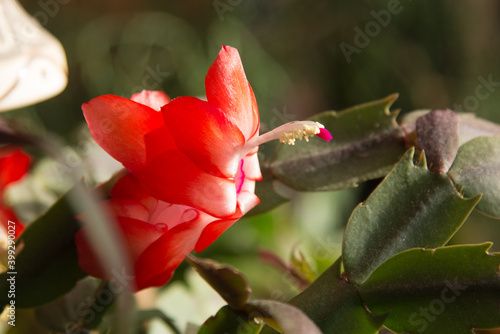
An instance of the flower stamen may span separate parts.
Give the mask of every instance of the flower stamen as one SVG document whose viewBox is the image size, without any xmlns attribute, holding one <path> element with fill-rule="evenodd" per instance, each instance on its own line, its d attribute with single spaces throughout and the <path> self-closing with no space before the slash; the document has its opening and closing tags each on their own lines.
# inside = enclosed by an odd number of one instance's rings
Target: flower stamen
<svg viewBox="0 0 500 334">
<path fill-rule="evenodd" d="M 293 122 L 287 123 L 276 128 L 271 131 L 255 137 L 247 141 L 244 150 L 246 152 L 250 152 L 257 147 L 272 140 L 279 139 L 281 143 L 284 143 L 290 145 L 295 145 L 296 139 L 309 141 L 309 137 L 317 136 L 327 141 L 331 141 L 331 134 L 324 127 L 321 123 L 313 121 L 297 121 Z"/>
<path fill-rule="evenodd" d="M 302 140 L 303 138 L 307 142 L 309 141 L 309 137 L 312 137 L 320 133 L 320 129 L 325 127 L 321 124 L 316 122 L 316 126 L 312 126 L 304 124 L 302 129 L 296 129 L 292 131 L 283 133 L 278 140 L 281 142 L 290 145 L 295 145 L 296 139 Z"/>
</svg>

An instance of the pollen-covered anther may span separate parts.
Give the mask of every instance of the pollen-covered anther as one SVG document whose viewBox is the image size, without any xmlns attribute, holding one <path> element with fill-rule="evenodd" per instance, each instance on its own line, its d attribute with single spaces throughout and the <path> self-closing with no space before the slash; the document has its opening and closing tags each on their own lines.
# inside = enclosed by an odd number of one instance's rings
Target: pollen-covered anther
<svg viewBox="0 0 500 334">
<path fill-rule="evenodd" d="M 296 139 L 309 141 L 309 137 L 317 136 L 326 141 L 330 141 L 332 138 L 331 134 L 325 128 L 321 123 L 313 121 L 296 121 L 284 124 L 273 130 L 255 137 L 254 137 L 247 142 L 242 150 L 245 155 L 251 152 L 261 145 L 272 140 L 278 139 L 282 143 L 290 145 L 295 145 Z"/>
<path fill-rule="evenodd" d="M 303 139 L 307 142 L 309 141 L 309 137 L 313 137 L 320 133 L 320 128 L 324 127 L 320 123 L 314 122 L 315 123 L 310 122 L 314 125 L 303 124 L 302 129 L 296 129 L 292 131 L 286 132 L 281 135 L 279 139 L 281 143 L 284 143 L 290 145 L 295 145 L 295 140 L 297 139 L 301 140 Z"/>
</svg>

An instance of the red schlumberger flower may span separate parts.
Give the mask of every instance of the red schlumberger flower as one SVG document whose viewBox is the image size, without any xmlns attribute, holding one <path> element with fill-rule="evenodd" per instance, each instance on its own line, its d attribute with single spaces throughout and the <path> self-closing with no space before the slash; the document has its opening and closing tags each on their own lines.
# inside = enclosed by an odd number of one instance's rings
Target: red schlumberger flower
<svg viewBox="0 0 500 334">
<path fill-rule="evenodd" d="M 19 221 L 12 209 L 4 204 L 2 197 L 6 187 L 15 182 L 21 180 L 28 171 L 31 158 L 19 148 L 15 147 L 4 147 L 0 149 L 0 218 L 6 233 L 9 228 L 9 220 L 15 223 L 15 234 L 16 238 L 20 235 L 24 228 L 23 223 Z"/>
<path fill-rule="evenodd" d="M 97 143 L 122 164 L 130 173 L 120 179 L 111 192 L 111 199 L 106 202 L 114 212 L 127 244 L 130 258 L 134 266 L 137 289 L 164 285 L 171 277 L 174 270 L 189 252 L 202 250 L 260 201 L 254 193 L 255 181 L 262 179 L 257 154 L 258 146 L 267 141 L 280 138 L 283 142 L 294 144 L 294 139 L 317 135 L 326 140 L 331 138 L 321 124 L 314 122 L 293 122 L 264 135 L 259 136 L 259 117 L 255 97 L 245 75 L 238 51 L 225 45 L 207 73 L 205 84 L 207 101 L 191 97 L 180 97 L 171 101 L 163 92 L 144 91 L 127 99 L 110 95 L 97 97 L 82 106 L 91 133 Z M 105 276 L 84 237 L 85 226 L 76 236 L 80 265 L 89 274 L 99 277 Z"/>
</svg>

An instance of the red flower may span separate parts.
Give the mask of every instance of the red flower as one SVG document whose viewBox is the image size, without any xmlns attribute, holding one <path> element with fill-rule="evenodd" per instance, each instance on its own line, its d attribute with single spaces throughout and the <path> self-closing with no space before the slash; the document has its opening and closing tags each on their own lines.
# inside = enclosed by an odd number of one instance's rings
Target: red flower
<svg viewBox="0 0 500 334">
<path fill-rule="evenodd" d="M 19 180 L 28 172 L 30 161 L 30 157 L 20 149 L 15 147 L 5 147 L 0 149 L 0 197 L 3 197 L 3 194 L 7 186 Z M 5 231 L 8 231 L 9 221 L 15 222 L 15 236 L 18 237 L 24 229 L 24 224 L 18 220 L 11 208 L 4 204 L 3 199 L 0 199 L 0 218 Z"/>
<path fill-rule="evenodd" d="M 218 217 L 233 216 L 238 209 L 245 213 L 258 203 L 251 183 L 261 178 L 257 155 L 257 146 L 249 148 L 245 143 L 258 136 L 259 118 L 255 97 L 246 79 L 237 50 L 226 46 L 210 68 L 206 78 L 206 93 L 208 102 L 192 97 L 180 97 L 168 103 L 167 97 L 162 100 L 166 103 L 159 112 L 146 104 L 154 100 L 158 107 L 160 92 L 147 92 L 133 96 L 132 100 L 110 95 L 97 97 L 82 107 L 92 135 L 98 144 L 128 169 L 151 194 L 165 202 L 188 205 Z M 244 180 L 248 181 L 248 186 L 243 187 Z"/>
<path fill-rule="evenodd" d="M 152 197 L 141 186 L 136 178 L 132 174 L 127 174 L 118 181 L 110 193 L 111 199 L 104 202 L 113 212 L 116 218 L 118 226 L 123 233 L 128 259 L 134 266 L 135 286 L 137 290 L 153 286 L 162 286 L 169 280 L 177 267 L 192 250 L 201 251 L 210 244 L 224 231 L 243 215 L 239 210 L 234 216 L 223 219 L 217 218 L 189 206 L 167 203 Z M 76 242 L 78 249 L 80 266 L 90 275 L 97 277 L 106 278 L 106 273 L 99 264 L 99 259 L 85 240 L 85 227 L 76 233 Z"/>
<path fill-rule="evenodd" d="M 170 101 L 164 93 L 147 91 L 132 96 L 131 100 L 111 95 L 97 97 L 82 106 L 83 111 L 92 135 L 98 144 L 122 164 L 131 173 L 120 180 L 111 193 L 112 199 L 106 203 L 112 207 L 129 248 L 129 256 L 135 267 L 137 289 L 165 284 L 185 255 L 193 250 L 200 251 L 214 241 L 217 237 L 260 201 L 254 193 L 255 183 L 261 176 L 257 155 L 258 145 L 275 138 L 293 145 L 295 138 L 317 135 L 326 138 L 321 124 L 314 122 L 295 122 L 259 137 L 259 116 L 254 94 L 246 78 L 237 50 L 230 47 L 223 47 L 207 74 L 205 82 L 207 101 L 191 97 L 180 97 Z M 77 234 L 76 241 L 80 256 L 80 266 L 91 275 L 103 277 L 103 273 L 83 237 L 84 229 Z"/>
</svg>

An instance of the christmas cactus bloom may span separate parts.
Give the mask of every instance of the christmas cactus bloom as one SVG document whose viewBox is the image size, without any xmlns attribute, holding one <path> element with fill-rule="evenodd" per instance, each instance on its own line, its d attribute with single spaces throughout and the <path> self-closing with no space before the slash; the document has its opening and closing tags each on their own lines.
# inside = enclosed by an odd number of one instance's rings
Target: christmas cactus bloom
<svg viewBox="0 0 500 334">
<path fill-rule="evenodd" d="M 188 206 L 168 203 L 156 199 L 143 189 L 136 178 L 128 173 L 119 180 L 110 192 L 111 199 L 103 202 L 113 213 L 124 238 L 128 259 L 134 268 L 135 288 L 139 290 L 153 286 L 162 286 L 170 279 L 178 265 L 182 262 L 187 254 L 194 250 L 201 251 L 214 241 L 223 231 L 241 217 L 242 212 L 236 212 L 233 217 L 222 219 L 213 216 Z M 86 239 L 85 225 L 75 236 L 75 240 L 79 256 L 79 265 L 84 271 L 93 276 L 102 278 L 106 278 L 106 271 L 100 266 L 98 257 L 93 251 Z M 85 222 L 85 214 L 81 219 Z"/>
<path fill-rule="evenodd" d="M 15 226 L 15 234 L 16 238 L 20 235 L 24 228 L 23 223 L 19 221 L 11 208 L 5 204 L 4 205 L 3 196 L 5 190 L 9 185 L 18 181 L 26 175 L 28 171 L 31 158 L 19 148 L 15 147 L 4 147 L 0 149 L 0 195 L 2 198 L 0 201 L 0 217 L 2 224 L 2 230 L 8 231 L 9 227 L 9 221 L 13 222 Z M 12 229 L 12 224 L 10 224 L 10 229 Z"/>
<path fill-rule="evenodd" d="M 151 199 L 157 200 L 156 206 L 147 206 L 148 217 L 142 216 L 139 220 L 152 226 L 167 225 L 167 232 L 156 238 L 144 236 L 141 252 L 135 249 L 131 255 L 132 260 L 141 259 L 136 262 L 137 283 L 139 288 L 164 284 L 170 276 L 173 264 L 183 257 L 192 250 L 200 251 L 214 241 L 218 236 L 259 202 L 254 192 L 256 182 L 262 178 L 257 156 L 258 146 L 270 140 L 278 139 L 284 143 L 293 145 L 296 140 L 316 136 L 326 140 L 332 139 L 330 133 L 319 123 L 310 121 L 288 123 L 266 134 L 259 135 L 259 116 L 255 97 L 245 75 L 238 51 L 225 45 L 208 71 L 205 82 L 207 101 L 192 97 L 179 97 L 171 101 L 163 92 L 145 91 L 135 95 L 130 99 L 109 95 L 97 97 L 82 106 L 91 134 L 98 144 L 125 167 L 132 174 L 127 179 Z M 122 229 L 129 240 L 125 222 L 130 220 L 122 213 L 117 216 Z M 154 262 L 152 253 L 170 254 L 162 261 Z M 87 272 L 97 275 L 84 260 L 80 257 L 80 264 Z M 123 207 L 116 203 L 117 197 L 113 197 L 111 207 Z M 147 273 L 147 278 L 143 277 L 137 266 Z M 82 255 L 82 243 L 76 242 Z M 132 238 L 141 238 L 141 232 Z M 174 212 L 184 212 L 175 216 Z"/>
</svg>

